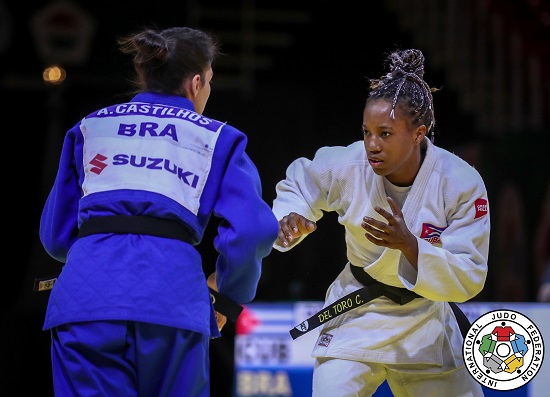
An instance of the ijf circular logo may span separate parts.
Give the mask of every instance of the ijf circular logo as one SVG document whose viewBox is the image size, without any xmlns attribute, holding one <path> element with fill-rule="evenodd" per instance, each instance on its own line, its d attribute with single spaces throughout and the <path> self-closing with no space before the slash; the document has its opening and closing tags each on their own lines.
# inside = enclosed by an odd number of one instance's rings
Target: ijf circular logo
<svg viewBox="0 0 550 397">
<path fill-rule="evenodd" d="M 484 386 L 495 390 L 504 391 L 516 389 L 523 386 L 533 379 L 542 366 L 544 354 L 544 345 L 542 336 L 538 328 L 529 318 L 518 312 L 510 310 L 496 310 L 479 317 L 471 326 L 463 343 L 463 355 L 465 364 L 471 376 Z"/>
</svg>

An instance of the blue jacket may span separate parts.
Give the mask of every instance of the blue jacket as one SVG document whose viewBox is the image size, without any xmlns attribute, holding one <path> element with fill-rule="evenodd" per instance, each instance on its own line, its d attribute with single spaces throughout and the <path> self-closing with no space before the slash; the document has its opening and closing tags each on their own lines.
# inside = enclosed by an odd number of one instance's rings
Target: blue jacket
<svg viewBox="0 0 550 397">
<path fill-rule="evenodd" d="M 216 266 L 218 288 L 221 293 L 240 303 L 250 302 L 254 298 L 261 271 L 262 259 L 270 253 L 278 232 L 278 223 L 270 208 L 261 197 L 261 184 L 257 169 L 246 153 L 247 136 L 231 126 L 195 113 L 192 102 L 183 97 L 142 92 L 127 103 L 114 105 L 91 113 L 68 131 L 64 140 L 58 171 L 41 216 L 40 239 L 48 255 L 65 264 L 49 298 L 44 329 L 70 322 L 101 320 L 133 320 L 186 329 L 216 337 L 220 335 L 217 327 L 200 256 L 194 245 L 199 244 L 211 217 L 220 218 L 214 242 L 218 255 Z M 138 234 L 98 234 L 77 238 L 79 225 L 89 218 L 108 215 L 144 215 L 173 220 L 185 224 L 192 236 L 190 244 L 174 239 Z"/>
</svg>

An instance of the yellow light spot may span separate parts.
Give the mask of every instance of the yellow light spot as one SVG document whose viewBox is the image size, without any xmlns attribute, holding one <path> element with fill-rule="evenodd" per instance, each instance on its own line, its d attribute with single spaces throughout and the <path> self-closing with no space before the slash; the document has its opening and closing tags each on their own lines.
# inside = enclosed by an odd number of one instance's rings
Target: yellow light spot
<svg viewBox="0 0 550 397">
<path fill-rule="evenodd" d="M 66 71 L 62 68 L 58 66 L 50 66 L 44 70 L 42 75 L 45 82 L 51 84 L 56 85 L 60 84 L 65 80 L 66 76 Z"/>
</svg>

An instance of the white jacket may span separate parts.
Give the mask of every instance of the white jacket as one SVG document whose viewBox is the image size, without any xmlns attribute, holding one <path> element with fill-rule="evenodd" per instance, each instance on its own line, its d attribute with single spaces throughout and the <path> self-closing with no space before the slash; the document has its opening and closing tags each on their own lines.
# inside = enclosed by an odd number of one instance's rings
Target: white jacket
<svg viewBox="0 0 550 397">
<path fill-rule="evenodd" d="M 391 212 L 386 196 L 383 177 L 376 175 L 368 163 L 363 141 L 358 141 L 346 147 L 324 147 L 318 150 L 313 160 L 298 158 L 288 167 L 285 179 L 276 185 L 277 194 L 272 209 L 278 220 L 293 211 L 315 221 L 321 219 L 325 210 L 338 212 L 338 221 L 345 227 L 348 263 L 327 291 L 325 306 L 362 287 L 349 270 L 350 265 L 360 266 L 372 277 L 385 284 L 409 289 L 424 297 L 401 306 L 383 296 L 325 323 L 321 329 L 321 335 L 312 355 L 383 363 L 396 365 L 421 364 L 422 370 L 450 370 L 462 365 L 462 336 L 447 301 L 463 302 L 475 297 L 482 289 L 486 279 L 490 229 L 487 193 L 482 178 L 474 168 L 456 155 L 434 145 L 426 138 L 427 151 L 425 158 L 402 208 L 406 224 L 418 240 L 419 255 L 417 272 L 398 250 L 376 246 L 367 240 L 361 224 L 364 215 L 386 222 L 373 208 L 378 205 Z M 280 251 L 290 250 L 274 245 Z"/>
</svg>

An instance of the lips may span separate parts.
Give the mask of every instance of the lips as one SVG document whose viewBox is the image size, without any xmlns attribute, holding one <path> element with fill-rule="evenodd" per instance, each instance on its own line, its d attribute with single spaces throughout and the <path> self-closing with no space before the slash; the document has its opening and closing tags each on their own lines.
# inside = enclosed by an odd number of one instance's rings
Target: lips
<svg viewBox="0 0 550 397">
<path fill-rule="evenodd" d="M 369 158 L 368 160 L 370 165 L 374 168 L 379 167 L 383 162 L 384 161 L 374 158 Z"/>
</svg>

